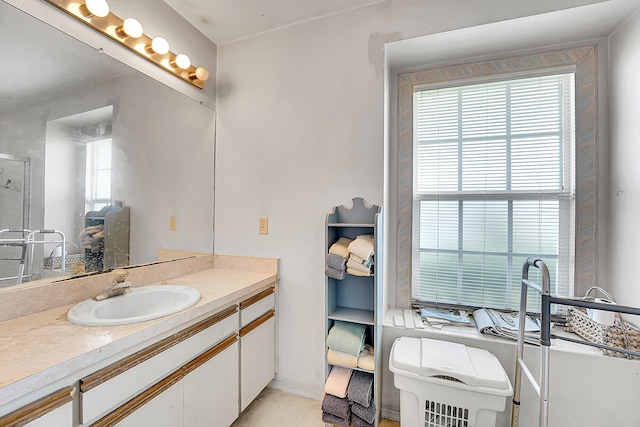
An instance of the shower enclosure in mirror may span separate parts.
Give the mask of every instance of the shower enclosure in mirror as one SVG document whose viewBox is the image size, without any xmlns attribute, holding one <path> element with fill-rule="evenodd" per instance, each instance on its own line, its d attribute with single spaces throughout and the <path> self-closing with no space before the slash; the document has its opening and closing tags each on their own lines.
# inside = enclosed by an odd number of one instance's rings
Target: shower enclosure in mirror
<svg viewBox="0 0 640 427">
<path fill-rule="evenodd" d="M 28 229 L 29 211 L 29 196 L 30 158 L 20 157 L 8 154 L 0 154 L 0 287 L 17 281 L 19 266 L 23 256 L 21 247 L 8 242 L 3 245 L 2 240 L 18 238 L 24 238 L 24 234 L 13 231 Z"/>
<path fill-rule="evenodd" d="M 23 282 L 32 282 L 129 265 L 155 262 L 160 249 L 211 252 L 213 243 L 213 193 L 215 112 L 210 108 L 50 26 L 4 1 L 0 0 L 0 55 L 12 59 L 12 66 L 0 69 L 0 229 L 55 230 L 65 235 L 65 247 L 58 243 L 61 234 L 43 233 L 35 237 L 38 241 L 52 240 L 57 243 L 32 245 L 27 261 L 31 261 Z M 15 258 L 21 258 L 20 246 L 0 244 L 0 288 L 15 285 Z M 102 209 L 113 210 L 126 207 L 127 220 L 100 232 L 93 229 Z M 118 237 L 110 240 L 111 254 L 96 253 L 95 240 L 117 232 Z M 176 230 L 169 230 L 169 217 L 177 217 L 180 225 Z M 66 255 L 65 271 L 61 271 L 61 257 Z M 20 234 L 7 237 L 19 240 Z"/>
</svg>

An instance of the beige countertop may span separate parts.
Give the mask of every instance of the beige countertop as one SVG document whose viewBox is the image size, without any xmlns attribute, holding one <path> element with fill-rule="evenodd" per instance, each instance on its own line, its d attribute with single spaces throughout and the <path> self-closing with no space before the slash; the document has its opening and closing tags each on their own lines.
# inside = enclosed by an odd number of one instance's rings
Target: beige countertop
<svg viewBox="0 0 640 427">
<path fill-rule="evenodd" d="M 26 395 L 43 387 L 73 375 L 123 352 L 133 349 L 137 345 L 160 336 L 193 320 L 227 306 L 276 282 L 278 274 L 267 272 L 256 272 L 219 268 L 214 268 L 157 283 L 155 284 L 174 284 L 190 286 L 200 291 L 201 299 L 197 304 L 180 312 L 157 319 L 122 326 L 83 326 L 70 323 L 66 318 L 67 311 L 75 304 L 67 305 L 0 322 L 0 406 Z"/>
</svg>

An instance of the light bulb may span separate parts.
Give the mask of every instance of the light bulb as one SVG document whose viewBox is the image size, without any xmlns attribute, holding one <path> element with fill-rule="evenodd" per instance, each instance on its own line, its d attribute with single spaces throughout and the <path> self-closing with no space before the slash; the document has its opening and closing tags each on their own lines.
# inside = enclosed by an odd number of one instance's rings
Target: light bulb
<svg viewBox="0 0 640 427">
<path fill-rule="evenodd" d="M 202 67 L 198 67 L 193 73 L 189 74 L 189 78 L 192 80 L 196 80 L 196 79 L 204 82 L 205 81 L 209 78 L 209 73 L 206 69 Z"/>
<path fill-rule="evenodd" d="M 143 34 L 143 28 L 139 21 L 133 18 L 126 18 L 121 26 L 117 27 L 115 31 L 118 36 L 122 38 L 126 38 L 128 37 L 135 38 L 140 38 Z"/>
<path fill-rule="evenodd" d="M 88 18 L 90 18 L 94 16 L 99 17 L 106 17 L 109 13 L 109 6 L 106 0 L 86 0 L 84 4 L 80 8 L 83 14 Z"/>
<path fill-rule="evenodd" d="M 186 70 L 190 67 L 191 63 L 190 59 L 187 55 L 183 54 L 178 54 L 170 63 L 170 64 L 173 68 L 177 67 L 181 69 Z"/>
<path fill-rule="evenodd" d="M 150 46 L 149 44 L 146 49 L 150 54 L 155 53 L 163 55 L 169 51 L 169 44 L 164 38 L 160 37 L 154 37 Z"/>
</svg>

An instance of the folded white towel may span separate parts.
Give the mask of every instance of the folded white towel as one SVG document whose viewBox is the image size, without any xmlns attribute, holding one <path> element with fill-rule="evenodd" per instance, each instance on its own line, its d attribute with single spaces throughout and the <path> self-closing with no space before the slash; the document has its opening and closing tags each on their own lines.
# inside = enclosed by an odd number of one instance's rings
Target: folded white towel
<svg viewBox="0 0 640 427">
<path fill-rule="evenodd" d="M 371 274 L 369 271 L 365 272 L 355 269 L 348 267 L 347 268 L 346 272 L 349 274 L 356 276 L 360 276 L 367 277 L 371 275 Z"/>
<path fill-rule="evenodd" d="M 348 258 L 350 254 L 348 247 L 353 240 L 345 237 L 340 237 L 338 241 L 331 245 L 329 249 L 329 253 L 339 255 L 345 258 Z"/>
<path fill-rule="evenodd" d="M 374 255 L 374 244 L 373 235 L 360 235 L 353 241 L 349 244 L 348 249 L 352 254 L 354 254 L 364 260 L 365 260 Z"/>
<path fill-rule="evenodd" d="M 364 369 L 373 371 L 375 366 L 375 360 L 373 348 L 369 345 L 365 345 L 365 347 L 358 357 L 357 367 Z"/>
<path fill-rule="evenodd" d="M 360 264 L 365 265 L 363 266 L 369 267 L 372 265 L 373 261 L 373 256 L 372 256 L 365 260 L 358 256 L 354 254 L 351 254 L 349 258 Z"/>
<path fill-rule="evenodd" d="M 358 356 L 353 355 L 335 350 L 331 348 L 328 348 L 327 355 L 327 360 L 329 364 L 335 365 L 339 365 L 345 367 L 352 368 L 356 368 L 358 364 Z"/>
<path fill-rule="evenodd" d="M 359 271 L 365 273 L 370 273 L 370 268 L 354 260 L 350 257 L 346 264 L 347 268 L 348 268 Z"/>
</svg>

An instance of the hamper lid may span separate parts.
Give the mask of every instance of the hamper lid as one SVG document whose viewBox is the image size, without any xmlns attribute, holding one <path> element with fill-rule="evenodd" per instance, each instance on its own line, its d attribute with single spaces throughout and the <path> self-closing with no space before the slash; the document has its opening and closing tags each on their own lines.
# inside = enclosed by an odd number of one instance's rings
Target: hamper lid
<svg viewBox="0 0 640 427">
<path fill-rule="evenodd" d="M 507 376 L 501 364 L 493 354 L 485 350 L 466 346 L 461 344 L 438 340 L 423 338 L 400 337 L 394 343 L 391 358 L 390 369 L 395 372 L 405 371 L 416 374 L 425 379 L 432 378 L 448 379 L 460 382 L 468 386 L 488 388 L 511 392 L 511 386 Z"/>
</svg>

